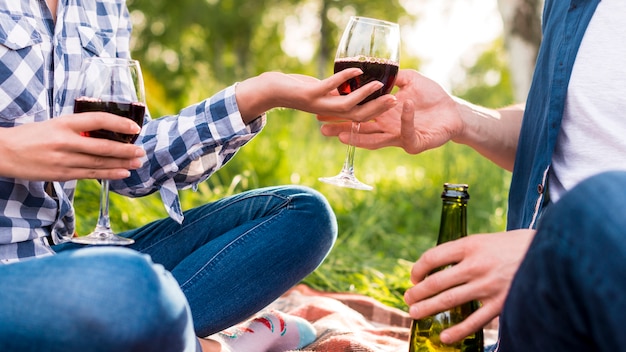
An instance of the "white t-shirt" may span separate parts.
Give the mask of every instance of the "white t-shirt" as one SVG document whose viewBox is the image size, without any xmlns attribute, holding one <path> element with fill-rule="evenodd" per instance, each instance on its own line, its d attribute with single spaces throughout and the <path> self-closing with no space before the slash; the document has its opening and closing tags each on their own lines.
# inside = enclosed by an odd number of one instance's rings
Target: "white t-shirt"
<svg viewBox="0 0 626 352">
<path fill-rule="evenodd" d="M 599 4 L 587 28 L 575 61 L 566 99 L 562 124 L 552 161 L 552 168 L 549 181 L 551 201 L 556 201 L 567 191 L 586 178 L 603 171 L 614 170 L 626 170 L 626 0 L 603 0 Z"/>
</svg>

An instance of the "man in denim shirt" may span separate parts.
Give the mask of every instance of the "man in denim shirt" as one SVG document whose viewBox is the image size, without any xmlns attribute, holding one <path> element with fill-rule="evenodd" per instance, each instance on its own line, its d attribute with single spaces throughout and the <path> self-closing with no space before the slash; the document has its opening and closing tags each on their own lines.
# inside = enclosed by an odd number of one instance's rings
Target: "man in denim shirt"
<svg viewBox="0 0 626 352">
<path fill-rule="evenodd" d="M 496 110 L 479 107 L 450 96 L 437 84 L 413 71 L 402 70 L 396 82 L 400 89 L 396 96 L 403 104 L 376 118 L 374 123 L 362 125 L 359 147 L 368 148 L 398 146 L 413 154 L 437 147 L 451 140 L 471 147 L 500 166 L 513 172 L 509 201 L 507 233 L 476 235 L 429 250 L 413 265 L 412 278 L 415 285 L 404 294 L 412 316 L 420 318 L 474 299 L 482 301 L 482 307 L 465 321 L 441 334 L 441 341 L 453 342 L 480 328 L 499 315 L 501 324 L 499 351 L 625 351 L 626 335 L 621 331 L 626 324 L 624 293 L 626 289 L 625 259 L 626 198 L 622 187 L 626 182 L 626 70 L 624 64 L 626 53 L 626 3 L 619 0 L 546 0 L 543 15 L 543 38 L 527 104 Z M 347 126 L 328 124 L 323 127 L 323 133 L 330 136 L 347 131 Z M 434 268 L 456 263 L 453 268 L 426 277 Z"/>
<path fill-rule="evenodd" d="M 130 21 L 124 0 L 0 0 L 0 251 L 0 351 L 184 351 L 198 349 L 202 337 L 214 334 L 253 315 L 314 270 L 330 251 L 337 233 L 335 216 L 326 200 L 317 192 L 306 187 L 286 186 L 253 190 L 183 212 L 179 204 L 178 190 L 193 187 L 219 169 L 266 124 L 266 110 L 279 106 L 312 112 L 366 117 L 378 114 L 395 104 L 395 98 L 389 95 L 359 107 L 358 103 L 383 84 L 377 81 L 346 97 L 332 94 L 340 83 L 361 73 L 357 70 L 347 70 L 321 81 L 310 77 L 269 72 L 231 86 L 176 115 L 153 119 L 147 114 L 136 145 L 83 137 L 80 132 L 102 129 L 135 135 L 140 128 L 128 119 L 104 113 L 72 114 L 79 68 L 84 57 L 129 57 Z M 136 241 L 127 248 L 100 247 L 84 248 L 66 241 L 74 235 L 75 217 L 72 203 L 77 178 L 111 179 L 111 190 L 134 198 L 159 191 L 170 217 L 121 234 Z"/>
</svg>

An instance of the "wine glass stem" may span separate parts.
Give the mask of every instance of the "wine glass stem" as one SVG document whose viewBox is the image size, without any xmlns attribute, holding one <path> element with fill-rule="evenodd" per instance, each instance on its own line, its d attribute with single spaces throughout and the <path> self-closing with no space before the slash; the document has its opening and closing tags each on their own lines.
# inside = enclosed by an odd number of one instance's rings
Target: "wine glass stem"
<svg viewBox="0 0 626 352">
<path fill-rule="evenodd" d="M 109 180 L 101 180 L 100 204 L 100 208 L 98 220 L 97 225 L 97 229 L 103 229 L 110 230 L 109 209 Z"/>
<path fill-rule="evenodd" d="M 360 122 L 355 122 L 353 121 L 351 125 L 351 129 L 349 137 L 349 141 L 347 149 L 347 153 L 342 170 L 342 173 L 351 174 L 351 176 L 354 172 L 354 156 L 356 147 L 355 146 L 355 140 L 356 136 L 359 132 L 360 128 Z"/>
</svg>

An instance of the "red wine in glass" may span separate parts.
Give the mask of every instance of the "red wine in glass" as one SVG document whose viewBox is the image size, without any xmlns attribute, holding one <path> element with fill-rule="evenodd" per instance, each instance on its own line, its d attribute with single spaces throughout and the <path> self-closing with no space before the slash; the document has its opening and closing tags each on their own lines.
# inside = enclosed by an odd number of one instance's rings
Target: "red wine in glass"
<svg viewBox="0 0 626 352">
<path fill-rule="evenodd" d="M 363 74 L 350 79 L 339 86 L 338 90 L 341 95 L 346 95 L 359 88 L 373 81 L 379 81 L 383 83 L 383 87 L 373 93 L 363 100 L 359 105 L 364 104 L 385 94 L 390 93 L 395 83 L 399 68 L 399 63 L 378 58 L 359 57 L 357 58 L 340 58 L 335 60 L 334 67 L 334 72 L 336 73 L 349 68 L 360 68 Z"/>
<path fill-rule="evenodd" d="M 74 113 L 89 112 L 106 112 L 128 118 L 134 121 L 142 128 L 146 111 L 144 86 L 139 62 L 131 59 L 98 57 L 89 57 L 83 61 L 77 83 L 77 93 L 74 108 Z M 101 179 L 100 209 L 96 226 L 92 232 L 84 236 L 73 237 L 69 240 L 75 243 L 90 245 L 128 245 L 134 243 L 134 239 L 121 237 L 111 229 L 109 210 L 109 180 Z M 134 143 L 138 136 L 137 134 L 124 134 L 102 129 L 87 131 L 82 131 L 81 135 L 96 138 L 107 139 L 124 143 Z"/>
<path fill-rule="evenodd" d="M 131 119 L 141 127 L 142 126 L 145 113 L 145 105 L 139 102 L 125 103 L 102 101 L 96 99 L 84 97 L 80 97 L 75 100 L 74 113 L 91 112 L 106 112 Z M 84 131 L 82 135 L 89 137 L 107 139 L 125 143 L 134 143 L 138 136 L 137 134 L 126 134 L 105 130 Z"/>
</svg>

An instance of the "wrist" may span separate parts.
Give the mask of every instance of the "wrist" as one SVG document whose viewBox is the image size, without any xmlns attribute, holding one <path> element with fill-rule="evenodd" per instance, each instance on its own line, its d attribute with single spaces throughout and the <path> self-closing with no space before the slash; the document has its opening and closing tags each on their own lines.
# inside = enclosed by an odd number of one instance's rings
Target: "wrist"
<svg viewBox="0 0 626 352">
<path fill-rule="evenodd" d="M 236 84 L 235 91 L 235 95 L 240 114 L 242 119 L 245 124 L 248 124 L 261 115 L 275 106 L 275 104 L 272 100 L 273 93 L 272 91 L 271 82 L 265 78 L 264 79 L 263 74 L 258 76 L 252 77 Z"/>
<path fill-rule="evenodd" d="M 456 136 L 452 139 L 454 142 L 471 146 L 481 142 L 486 136 L 483 124 L 486 121 L 491 121 L 499 119 L 499 114 L 497 111 L 473 104 L 457 97 L 453 97 L 459 115 L 461 128 L 460 127 Z"/>
<path fill-rule="evenodd" d="M 0 155 L 4 156 L 0 159 L 0 177 L 8 177 L 11 169 L 10 158 L 13 154 L 9 149 L 9 146 L 12 145 L 10 141 L 8 141 L 8 137 L 10 132 L 7 128 L 0 128 L 0 138 L 4 143 L 0 143 Z"/>
<path fill-rule="evenodd" d="M 513 106 L 496 110 L 483 107 L 456 98 L 457 105 L 461 121 L 457 136 L 452 140 L 458 143 L 464 144 L 469 146 L 498 165 L 508 170 L 512 170 L 515 159 L 519 134 L 523 113 L 523 109 L 519 106 Z"/>
<path fill-rule="evenodd" d="M 247 124 L 272 108 L 281 107 L 286 107 L 285 101 L 288 100 L 287 94 L 279 89 L 283 88 L 278 80 L 284 79 L 277 72 L 266 72 L 257 76 L 249 78 L 237 84 L 235 92 L 238 106 L 243 121 Z"/>
</svg>

